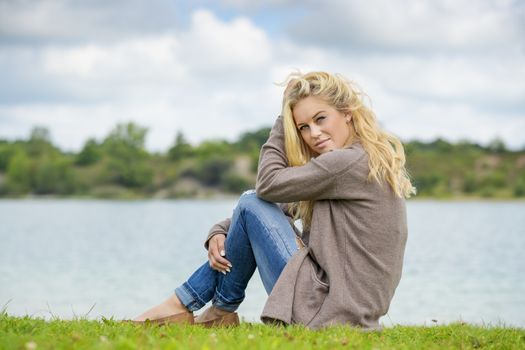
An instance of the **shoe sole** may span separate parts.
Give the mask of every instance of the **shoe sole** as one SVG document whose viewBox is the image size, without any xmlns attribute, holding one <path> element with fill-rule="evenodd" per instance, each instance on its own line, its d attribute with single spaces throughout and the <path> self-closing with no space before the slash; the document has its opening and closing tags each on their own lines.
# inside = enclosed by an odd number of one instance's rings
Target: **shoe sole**
<svg viewBox="0 0 525 350">
<path fill-rule="evenodd" d="M 192 313 L 187 312 L 187 313 L 178 314 L 172 315 L 158 319 L 151 320 L 147 319 L 144 321 L 135 321 L 131 320 L 127 322 L 129 322 L 138 325 L 149 325 L 147 324 L 156 325 L 179 324 L 183 325 L 184 324 L 190 324 L 190 325 L 194 324 L 194 317 Z"/>
</svg>

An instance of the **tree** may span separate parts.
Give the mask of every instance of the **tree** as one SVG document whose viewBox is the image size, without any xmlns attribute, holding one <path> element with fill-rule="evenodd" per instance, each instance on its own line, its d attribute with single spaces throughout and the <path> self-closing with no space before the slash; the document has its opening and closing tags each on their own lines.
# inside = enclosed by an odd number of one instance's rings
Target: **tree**
<svg viewBox="0 0 525 350">
<path fill-rule="evenodd" d="M 71 162 L 60 156 L 47 156 L 41 157 L 36 161 L 33 177 L 33 191 L 37 194 L 72 194 L 75 190 L 75 179 L 73 175 Z"/>
<path fill-rule="evenodd" d="M 525 196 L 525 174 L 522 174 L 517 180 L 515 185 L 513 189 L 513 193 L 515 197 L 521 197 Z"/>
<path fill-rule="evenodd" d="M 5 172 L 3 171 L 7 171 L 8 165 L 11 158 L 16 154 L 16 150 L 15 146 L 7 143 L 4 143 L 0 144 L 0 171 Z"/>
<path fill-rule="evenodd" d="M 487 149 L 494 153 L 505 153 L 507 150 L 506 146 L 504 142 L 501 138 L 497 137 L 492 140 L 489 143 L 487 147 Z"/>
<path fill-rule="evenodd" d="M 95 163 L 100 160 L 102 156 L 102 152 L 98 144 L 95 139 L 91 138 L 92 139 L 88 139 L 80 153 L 77 155 L 75 163 L 81 166 L 87 166 Z"/>
<path fill-rule="evenodd" d="M 247 132 L 242 134 L 237 144 L 239 151 L 243 152 L 254 151 L 252 150 L 259 151 L 262 146 L 267 140 L 269 136 L 271 128 L 262 128 L 254 132 Z"/>
<path fill-rule="evenodd" d="M 432 173 L 434 174 L 420 175 L 414 176 L 414 184 L 418 191 L 418 194 L 431 195 L 435 195 L 439 194 L 439 192 L 443 190 L 443 184 L 445 183 L 445 179 L 441 174 Z"/>
<path fill-rule="evenodd" d="M 176 135 L 174 146 L 169 149 L 168 154 L 169 158 L 174 161 L 177 161 L 181 159 L 191 157 L 194 153 L 191 145 L 189 144 L 181 131 L 179 131 Z"/>
<path fill-rule="evenodd" d="M 24 151 L 18 151 L 10 160 L 7 169 L 7 187 L 9 192 L 16 194 L 24 194 L 29 192 L 31 184 L 31 163 L 29 158 Z"/>
<path fill-rule="evenodd" d="M 227 191 L 233 193 L 240 193 L 253 187 L 254 185 L 252 181 L 236 174 L 231 170 L 224 174 L 222 178 L 222 187 Z"/>
<path fill-rule="evenodd" d="M 231 159 L 223 157 L 220 155 L 214 155 L 203 159 L 199 160 L 194 171 L 194 176 L 202 183 L 208 186 L 219 186 L 222 182 L 225 176 L 230 170 L 234 162 Z"/>
<path fill-rule="evenodd" d="M 231 158 L 235 151 L 234 147 L 231 144 L 224 140 L 210 140 L 202 142 L 198 147 L 194 149 L 195 156 L 200 159 L 203 160 L 213 157 L 220 156 L 226 158 Z"/>
<path fill-rule="evenodd" d="M 48 129 L 40 126 L 37 126 L 32 128 L 29 139 L 27 143 L 27 152 L 31 158 L 41 156 L 39 155 L 52 153 L 59 153 L 54 147 L 51 142 L 50 133 Z"/>
<path fill-rule="evenodd" d="M 37 126 L 32 128 L 30 135 L 30 142 L 50 143 L 50 134 L 49 130 L 45 127 L 39 126 Z"/>
<path fill-rule="evenodd" d="M 131 122 L 124 124 L 118 124 L 103 142 L 104 149 L 109 157 L 106 167 L 106 173 L 111 182 L 127 187 L 144 187 L 151 183 L 153 176 L 153 171 L 146 162 L 148 154 L 144 148 L 145 140 L 147 129 L 139 126 Z"/>
<path fill-rule="evenodd" d="M 124 124 L 118 124 L 110 133 L 103 142 L 103 144 L 109 154 L 115 156 L 119 156 L 141 155 L 143 156 L 147 154 L 144 149 L 145 139 L 148 129 L 139 126 L 132 122 L 129 122 Z"/>
<path fill-rule="evenodd" d="M 271 128 L 262 128 L 254 132 L 249 132 L 242 134 L 238 142 L 236 143 L 236 147 L 239 152 L 247 153 L 249 155 L 251 163 L 251 169 L 253 172 L 257 172 L 259 156 L 261 147 L 267 140 L 269 136 Z M 245 185 L 243 184 L 241 187 Z"/>
<path fill-rule="evenodd" d="M 430 143 L 429 144 L 430 147 L 438 152 L 444 153 L 448 153 L 452 151 L 454 147 L 453 145 L 445 140 L 439 138 L 434 141 Z"/>
</svg>

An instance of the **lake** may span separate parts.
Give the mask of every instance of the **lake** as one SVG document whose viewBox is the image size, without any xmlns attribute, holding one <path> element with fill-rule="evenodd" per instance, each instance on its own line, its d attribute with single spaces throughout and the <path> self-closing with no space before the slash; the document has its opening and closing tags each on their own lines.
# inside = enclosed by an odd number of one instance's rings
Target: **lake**
<svg viewBox="0 0 525 350">
<path fill-rule="evenodd" d="M 55 317 L 70 319 L 80 316 L 98 320 L 101 316 L 119 319 L 130 318 L 163 300 L 199 266 L 208 258 L 203 243 L 209 228 L 216 222 L 231 215 L 237 200 L 158 200 L 124 201 L 45 199 L 0 200 L 0 309 L 6 306 L 8 314 L 50 318 Z M 388 314 L 380 320 L 386 327 L 398 324 L 430 325 L 461 321 L 483 324 L 525 327 L 525 202 L 485 202 L 409 201 L 407 205 L 409 231 L 403 275 Z M 267 296 L 256 272 L 248 287 L 247 297 L 238 311 L 246 321 L 257 322 Z"/>
</svg>

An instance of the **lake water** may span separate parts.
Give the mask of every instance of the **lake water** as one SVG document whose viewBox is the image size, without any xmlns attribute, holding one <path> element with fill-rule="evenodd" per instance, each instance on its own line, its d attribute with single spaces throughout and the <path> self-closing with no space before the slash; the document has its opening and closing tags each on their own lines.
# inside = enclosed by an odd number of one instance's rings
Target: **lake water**
<svg viewBox="0 0 525 350">
<path fill-rule="evenodd" d="M 163 300 L 198 266 L 207 260 L 203 242 L 210 226 L 231 214 L 236 200 L 117 201 L 40 199 L 36 200 L 0 200 L 0 310 L 5 304 L 9 314 L 51 318 L 99 317 L 130 318 Z M 403 276 L 387 315 L 380 320 L 387 327 L 396 324 L 441 324 L 461 320 L 474 323 L 525 327 L 525 202 L 454 202 L 410 201 L 408 207 L 409 237 L 406 252 Z M 246 321 L 258 321 L 266 296 L 257 272 L 247 289 L 247 297 L 238 311 Z"/>
</svg>

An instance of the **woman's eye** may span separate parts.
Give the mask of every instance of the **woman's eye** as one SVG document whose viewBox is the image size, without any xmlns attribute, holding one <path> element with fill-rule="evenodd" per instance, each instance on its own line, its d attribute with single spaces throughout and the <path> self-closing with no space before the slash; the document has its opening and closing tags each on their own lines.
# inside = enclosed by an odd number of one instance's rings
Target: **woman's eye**
<svg viewBox="0 0 525 350">
<path fill-rule="evenodd" d="M 307 127 L 308 129 L 308 125 L 303 125 L 299 127 L 299 131 L 303 131 L 306 130 Z"/>
<path fill-rule="evenodd" d="M 324 116 L 320 116 L 315 120 L 318 122 L 322 121 L 323 120 L 327 118 Z"/>
</svg>

